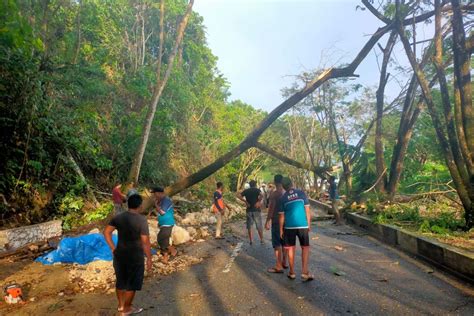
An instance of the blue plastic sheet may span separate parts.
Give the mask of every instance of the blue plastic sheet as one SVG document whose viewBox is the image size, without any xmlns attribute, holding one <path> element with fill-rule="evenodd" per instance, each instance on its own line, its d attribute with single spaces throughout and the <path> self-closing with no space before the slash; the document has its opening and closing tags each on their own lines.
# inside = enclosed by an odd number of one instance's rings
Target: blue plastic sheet
<svg viewBox="0 0 474 316">
<path fill-rule="evenodd" d="M 36 259 L 37 262 L 40 262 L 46 265 L 51 265 L 55 263 L 71 263 L 86 264 L 93 261 L 102 260 L 111 261 L 113 258 L 112 253 L 105 240 L 104 236 L 101 234 L 89 234 L 77 237 L 67 237 L 61 240 L 56 250 L 54 250 Z M 114 243 L 117 244 L 117 235 L 114 233 L 113 238 Z"/>
</svg>

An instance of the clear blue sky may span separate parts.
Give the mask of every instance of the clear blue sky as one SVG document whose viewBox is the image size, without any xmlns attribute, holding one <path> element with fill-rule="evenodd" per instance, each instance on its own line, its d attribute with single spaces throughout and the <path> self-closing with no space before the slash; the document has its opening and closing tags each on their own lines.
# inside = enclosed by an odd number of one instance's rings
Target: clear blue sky
<svg viewBox="0 0 474 316">
<path fill-rule="evenodd" d="M 367 11 L 356 10 L 356 5 L 361 5 L 360 1 L 350 0 L 195 0 L 194 10 L 203 16 L 210 48 L 218 58 L 218 67 L 231 84 L 231 100 L 239 99 L 254 106 L 268 111 L 273 109 L 283 101 L 280 91 L 283 87 L 290 85 L 293 80 L 290 76 L 325 65 L 329 66 L 351 61 L 365 43 L 369 37 L 382 23 Z M 361 76 L 357 81 L 363 84 L 375 86 L 378 81 L 379 71 L 373 51 L 360 66 L 356 73 Z M 387 95 L 395 97 L 398 93 L 398 86 L 393 82 L 387 86 Z M 404 54 L 396 54 L 404 65 Z M 387 35 L 382 39 L 381 44 L 385 45 Z"/>
</svg>

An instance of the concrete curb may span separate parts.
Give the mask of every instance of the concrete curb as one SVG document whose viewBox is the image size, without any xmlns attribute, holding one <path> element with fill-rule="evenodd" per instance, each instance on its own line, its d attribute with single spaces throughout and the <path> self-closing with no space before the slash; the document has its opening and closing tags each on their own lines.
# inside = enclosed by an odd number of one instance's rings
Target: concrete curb
<svg viewBox="0 0 474 316">
<path fill-rule="evenodd" d="M 332 212 L 332 206 L 314 199 L 308 199 L 311 206 L 320 208 L 321 209 L 328 212 Z"/>
<path fill-rule="evenodd" d="M 433 239 L 419 236 L 411 232 L 407 231 L 395 226 L 384 224 L 375 224 L 368 218 L 355 213 L 346 213 L 346 219 L 349 224 L 359 227 L 365 230 L 372 236 L 383 242 L 396 247 L 408 253 L 425 260 L 469 282 L 474 283 L 474 254 L 439 242 Z"/>
</svg>

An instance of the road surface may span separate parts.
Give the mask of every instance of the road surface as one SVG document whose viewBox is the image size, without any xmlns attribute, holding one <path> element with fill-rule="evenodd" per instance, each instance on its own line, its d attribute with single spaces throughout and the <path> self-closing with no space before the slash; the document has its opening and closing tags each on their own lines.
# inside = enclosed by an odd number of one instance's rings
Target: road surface
<svg viewBox="0 0 474 316">
<path fill-rule="evenodd" d="M 202 263 L 193 266 L 184 271 L 161 277 L 147 278 L 142 291 L 137 294 L 135 304 L 146 308 L 142 315 L 362 315 L 474 315 L 474 288 L 396 250 L 384 245 L 350 226 L 333 226 L 330 221 L 312 223 L 310 269 L 315 275 L 315 280 L 305 284 L 298 278 L 301 272 L 299 250 L 297 260 L 297 280 L 289 280 L 285 274 L 268 274 L 265 269 L 272 266 L 274 261 L 269 232 L 265 232 L 265 245 L 249 245 L 243 221 L 239 221 L 226 225 L 224 240 L 211 240 L 186 245 L 181 251 L 204 259 Z M 115 295 L 94 293 L 70 295 L 60 297 L 52 292 L 50 297 L 43 298 L 36 304 L 28 304 L 14 313 L 20 315 L 116 315 Z"/>
<path fill-rule="evenodd" d="M 138 294 L 136 303 L 146 308 L 145 315 L 222 315 L 226 314 L 245 315 L 315 315 L 319 314 L 344 315 L 390 314 L 405 315 L 433 314 L 474 315 L 474 292 L 473 288 L 454 279 L 375 240 L 348 226 L 335 226 L 328 221 L 315 223 L 312 230 L 310 269 L 317 276 L 313 282 L 304 283 L 298 279 L 291 281 L 283 274 L 268 274 L 265 269 L 274 263 L 269 231 L 265 233 L 266 245 L 255 243 L 252 247 L 245 238 L 244 222 L 230 224 L 233 235 L 226 240 L 213 240 L 194 247 L 192 251 L 209 258 L 202 264 L 194 266 L 190 269 L 147 284 L 143 293 Z M 298 252 L 296 274 L 300 274 L 300 257 Z"/>
</svg>

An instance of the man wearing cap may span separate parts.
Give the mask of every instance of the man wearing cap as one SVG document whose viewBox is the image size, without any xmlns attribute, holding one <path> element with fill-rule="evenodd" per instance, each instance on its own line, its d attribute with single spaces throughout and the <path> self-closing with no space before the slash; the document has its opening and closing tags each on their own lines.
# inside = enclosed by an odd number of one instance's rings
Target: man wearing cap
<svg viewBox="0 0 474 316">
<path fill-rule="evenodd" d="M 155 187 L 150 190 L 154 194 L 155 200 L 155 205 L 158 215 L 158 224 L 159 232 L 157 238 L 157 242 L 162 252 L 163 256 L 163 262 L 167 263 L 169 259 L 169 254 L 175 256 L 177 252 L 175 248 L 170 244 L 170 239 L 172 234 L 173 226 L 175 225 L 174 214 L 174 209 L 172 201 L 169 197 L 165 195 L 163 187 Z"/>
<path fill-rule="evenodd" d="M 135 194 L 130 196 L 127 201 L 128 207 L 128 211 L 123 212 L 115 216 L 106 227 L 104 231 L 104 237 L 113 254 L 113 265 L 116 277 L 116 293 L 118 301 L 118 312 L 122 313 L 126 315 L 140 313 L 144 309 L 132 306 L 132 302 L 135 296 L 135 292 L 141 290 L 143 282 L 145 265 L 144 262 L 144 255 L 146 255 L 146 268 L 149 272 L 152 267 L 152 261 L 148 225 L 145 216 L 141 215 L 142 205 L 142 199 L 140 195 Z M 114 230 L 118 230 L 118 241 L 117 246 L 113 245 L 112 234 Z"/>
</svg>

